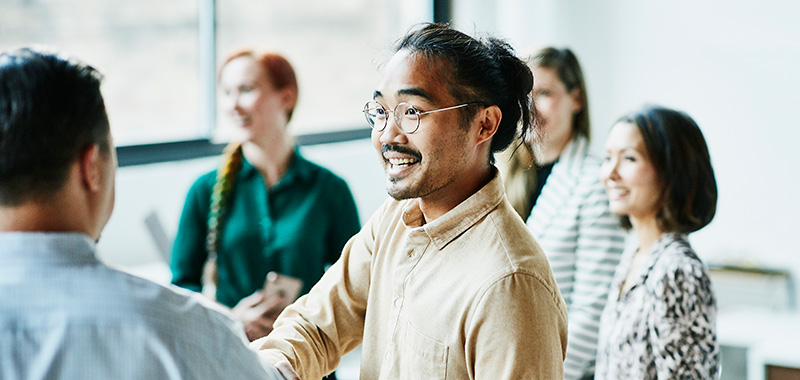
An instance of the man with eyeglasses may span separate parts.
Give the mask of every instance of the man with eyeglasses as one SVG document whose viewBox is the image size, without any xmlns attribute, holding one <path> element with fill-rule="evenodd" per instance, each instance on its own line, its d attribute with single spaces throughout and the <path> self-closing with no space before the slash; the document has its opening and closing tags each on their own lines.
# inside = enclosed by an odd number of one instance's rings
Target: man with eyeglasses
<svg viewBox="0 0 800 380">
<path fill-rule="evenodd" d="M 284 311 L 270 335 L 254 343 L 270 361 L 288 360 L 302 379 L 315 379 L 335 369 L 342 355 L 362 344 L 360 379 L 561 379 L 567 332 L 566 310 L 546 258 L 527 228 L 506 200 L 504 190 L 492 161 L 492 153 L 507 148 L 520 123 L 524 132 L 530 128 L 529 99 L 533 78 L 525 63 L 515 57 L 509 45 L 493 37 L 480 41 L 440 24 L 427 24 L 410 32 L 399 43 L 371 100 L 363 111 L 373 129 L 372 140 L 385 170 L 389 198 L 346 246 L 341 257 L 308 294 Z"/>
</svg>

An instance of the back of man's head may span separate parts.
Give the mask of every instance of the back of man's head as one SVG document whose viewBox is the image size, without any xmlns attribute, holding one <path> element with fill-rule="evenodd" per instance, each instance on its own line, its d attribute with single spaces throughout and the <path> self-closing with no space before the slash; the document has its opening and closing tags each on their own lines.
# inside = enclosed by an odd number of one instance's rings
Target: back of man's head
<svg viewBox="0 0 800 380">
<path fill-rule="evenodd" d="M 450 86 L 450 92 L 459 102 L 479 101 L 485 105 L 497 105 L 502 113 L 501 121 L 491 143 L 491 153 L 505 149 L 513 139 L 516 132 L 525 135 L 529 131 L 532 121 L 531 110 L 536 110 L 531 105 L 530 93 L 533 85 L 533 77 L 529 67 L 515 55 L 512 47 L 507 43 L 497 38 L 491 37 L 476 39 L 452 28 L 447 24 L 429 23 L 418 26 L 401 39 L 396 46 L 396 50 L 406 50 L 420 55 L 430 60 L 442 59 L 450 63 L 453 70 L 446 79 Z M 475 108 L 464 108 L 462 113 L 468 121 L 474 114 Z"/>
<path fill-rule="evenodd" d="M 26 48 L 0 53 L 0 206 L 16 206 L 31 200 L 43 199 L 61 189 L 67 179 L 69 168 L 87 147 L 97 144 L 104 155 L 110 153 L 109 124 L 100 88 L 102 77 L 94 68 L 58 54 L 36 49 Z"/>
</svg>

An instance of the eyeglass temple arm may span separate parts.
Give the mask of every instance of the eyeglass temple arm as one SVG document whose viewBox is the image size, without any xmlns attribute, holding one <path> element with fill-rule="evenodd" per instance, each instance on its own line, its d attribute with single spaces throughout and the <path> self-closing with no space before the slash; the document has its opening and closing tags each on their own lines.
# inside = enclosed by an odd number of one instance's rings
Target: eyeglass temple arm
<svg viewBox="0 0 800 380">
<path fill-rule="evenodd" d="M 479 102 L 469 102 L 471 103 L 466 103 L 459 105 L 443 108 L 429 111 L 425 111 L 418 113 L 421 115 L 433 113 L 450 110 L 464 107 L 476 104 L 482 104 Z"/>
</svg>

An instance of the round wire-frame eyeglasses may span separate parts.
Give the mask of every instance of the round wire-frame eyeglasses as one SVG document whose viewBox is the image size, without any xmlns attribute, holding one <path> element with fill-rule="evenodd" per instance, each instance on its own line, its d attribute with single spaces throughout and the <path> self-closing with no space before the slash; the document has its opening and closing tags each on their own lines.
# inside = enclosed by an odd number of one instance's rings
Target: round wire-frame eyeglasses
<svg viewBox="0 0 800 380">
<path fill-rule="evenodd" d="M 379 132 L 384 130 L 388 124 L 387 114 L 391 113 L 395 122 L 404 133 L 410 134 L 415 132 L 419 129 L 421 116 L 427 114 L 456 109 L 476 104 L 483 104 L 480 102 L 470 102 L 458 105 L 427 111 L 422 111 L 407 103 L 403 102 L 396 105 L 393 111 L 389 111 L 382 105 L 375 101 L 370 101 L 365 104 L 363 111 L 369 125 L 374 129 Z"/>
</svg>

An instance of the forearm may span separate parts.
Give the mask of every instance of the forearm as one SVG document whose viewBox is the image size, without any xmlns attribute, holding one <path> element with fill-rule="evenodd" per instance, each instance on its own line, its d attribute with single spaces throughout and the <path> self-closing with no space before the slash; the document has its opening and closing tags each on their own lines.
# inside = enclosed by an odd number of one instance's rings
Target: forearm
<svg viewBox="0 0 800 380">
<path fill-rule="evenodd" d="M 263 351 L 263 355 L 271 360 L 287 359 L 302 379 L 315 379 L 333 371 L 338 364 L 341 356 L 358 346 L 362 340 L 367 293 L 369 286 L 369 255 L 364 249 L 364 241 L 357 236 L 347 243 L 341 258 L 323 276 L 310 292 L 285 309 L 275 322 L 274 329 L 267 337 L 254 342 L 254 347 Z"/>
<path fill-rule="evenodd" d="M 261 357 L 274 364 L 284 360 L 289 362 L 294 370 L 304 379 L 319 379 L 337 366 L 339 357 L 328 350 L 329 344 L 327 343 L 330 339 L 326 337 L 309 321 L 304 319 L 299 315 L 288 310 L 276 322 L 275 328 L 270 335 L 255 341 L 251 344 L 252 348 L 256 349 Z"/>
</svg>

